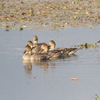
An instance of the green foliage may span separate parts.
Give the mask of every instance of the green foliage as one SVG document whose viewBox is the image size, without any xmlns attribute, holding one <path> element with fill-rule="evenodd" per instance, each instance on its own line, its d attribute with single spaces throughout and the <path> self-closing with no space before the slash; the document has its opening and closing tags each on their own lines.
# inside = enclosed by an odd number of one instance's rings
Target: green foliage
<svg viewBox="0 0 100 100">
<path fill-rule="evenodd" d="M 98 48 L 97 43 L 91 44 L 86 43 L 84 44 L 77 45 L 81 48 L 87 48 L 91 47 L 96 48 L 97 46 Z"/>
<path fill-rule="evenodd" d="M 20 27 L 20 31 L 24 30 L 22 29 L 24 28 Z"/>
</svg>

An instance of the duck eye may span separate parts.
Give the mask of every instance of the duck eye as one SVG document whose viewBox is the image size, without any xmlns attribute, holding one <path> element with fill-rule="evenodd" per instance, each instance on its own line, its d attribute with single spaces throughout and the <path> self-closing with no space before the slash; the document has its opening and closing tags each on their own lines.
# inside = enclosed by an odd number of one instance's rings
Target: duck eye
<svg viewBox="0 0 100 100">
<path fill-rule="evenodd" d="M 48 46 L 49 50 L 51 46 Z"/>
</svg>

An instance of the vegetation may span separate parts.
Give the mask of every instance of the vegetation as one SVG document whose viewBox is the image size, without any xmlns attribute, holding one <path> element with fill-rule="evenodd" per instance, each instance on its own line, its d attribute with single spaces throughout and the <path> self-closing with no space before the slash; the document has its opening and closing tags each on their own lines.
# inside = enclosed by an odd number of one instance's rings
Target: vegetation
<svg viewBox="0 0 100 100">
<path fill-rule="evenodd" d="M 7 29 L 7 30 L 12 29 L 18 29 L 22 30 L 28 28 L 26 29 L 43 30 L 56 30 L 71 27 L 87 27 L 92 28 L 96 26 L 100 26 L 100 0 L 65 0 L 57 2 L 57 0 L 56 1 L 50 0 L 52 1 L 46 1 L 22 0 L 0 0 L 0 28 Z"/>
<path fill-rule="evenodd" d="M 96 97 L 92 97 L 96 100 L 100 100 L 100 95 L 99 97 L 96 93 L 95 96 Z"/>
<path fill-rule="evenodd" d="M 81 48 L 87 48 L 91 47 L 95 48 L 98 47 L 97 43 L 91 44 L 86 43 L 84 44 L 79 44 L 78 46 Z"/>
</svg>

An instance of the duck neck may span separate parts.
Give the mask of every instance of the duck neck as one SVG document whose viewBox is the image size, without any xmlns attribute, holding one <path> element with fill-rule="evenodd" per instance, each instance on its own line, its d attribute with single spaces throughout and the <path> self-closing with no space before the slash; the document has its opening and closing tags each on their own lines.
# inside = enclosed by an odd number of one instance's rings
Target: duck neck
<svg viewBox="0 0 100 100">
<path fill-rule="evenodd" d="M 36 40 L 35 39 L 34 44 L 38 44 L 38 41 Z"/>
<path fill-rule="evenodd" d="M 29 47 L 33 48 L 33 45 L 32 45 Z"/>
<path fill-rule="evenodd" d="M 54 50 L 55 48 L 55 46 L 53 44 L 50 48 L 50 50 Z"/>
<path fill-rule="evenodd" d="M 46 50 L 45 48 L 43 52 L 46 53 L 48 52 L 48 48 L 46 48 Z"/>
<path fill-rule="evenodd" d="M 29 51 L 29 55 L 32 55 L 32 51 Z"/>
</svg>

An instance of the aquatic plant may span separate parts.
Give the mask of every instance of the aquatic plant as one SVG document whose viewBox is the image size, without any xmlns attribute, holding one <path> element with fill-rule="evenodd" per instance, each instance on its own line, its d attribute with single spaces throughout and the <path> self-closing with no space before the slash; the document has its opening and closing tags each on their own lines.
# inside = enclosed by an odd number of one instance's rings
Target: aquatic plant
<svg viewBox="0 0 100 100">
<path fill-rule="evenodd" d="M 55 30 L 62 29 L 70 27 L 85 27 L 92 28 L 100 25 L 100 11 L 99 13 L 100 5 L 100 0 L 90 0 L 92 1 L 84 0 L 66 0 L 68 1 L 62 0 L 58 2 L 53 0 L 49 1 L 42 1 L 24 0 L 1 0 L 0 3 L 0 28 L 6 29 L 6 27 L 6 26 L 10 26 L 7 29 L 19 29 L 20 31 L 20 27 L 24 29 L 27 28 L 27 29 L 42 30 Z M 24 27 L 25 26 L 27 27 Z"/>
<path fill-rule="evenodd" d="M 81 48 L 87 48 L 91 47 L 95 48 L 98 47 L 97 43 L 91 44 L 86 43 L 84 44 L 79 44 L 78 46 Z"/>
<path fill-rule="evenodd" d="M 92 97 L 96 100 L 100 100 L 100 95 L 99 97 L 96 93 L 95 96 L 96 97 Z"/>
</svg>

